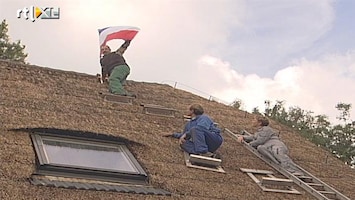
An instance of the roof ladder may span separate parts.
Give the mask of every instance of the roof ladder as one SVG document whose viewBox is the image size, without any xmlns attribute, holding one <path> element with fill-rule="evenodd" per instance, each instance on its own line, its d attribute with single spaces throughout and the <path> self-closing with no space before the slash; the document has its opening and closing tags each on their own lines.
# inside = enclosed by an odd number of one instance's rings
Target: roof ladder
<svg viewBox="0 0 355 200">
<path fill-rule="evenodd" d="M 242 145 L 255 155 L 268 164 L 280 173 L 286 177 L 292 180 L 296 184 L 314 196 L 318 199 L 323 200 L 350 200 L 350 199 L 335 189 L 331 187 L 302 168 L 300 166 L 296 165 L 303 174 L 304 175 L 293 174 L 287 171 L 280 166 L 274 163 L 270 160 L 258 153 L 256 149 L 244 142 L 243 141 Z M 236 140 L 239 135 L 234 133 L 227 128 L 223 131 Z M 247 131 L 243 130 L 243 133 L 250 135 Z"/>
<path fill-rule="evenodd" d="M 186 152 L 184 152 L 184 157 L 187 168 L 188 167 L 206 170 L 218 172 L 223 173 L 225 173 L 224 169 L 221 166 L 221 159 L 211 158 L 193 154 L 189 154 Z"/>
<path fill-rule="evenodd" d="M 124 104 L 128 104 L 132 105 L 135 98 L 127 96 L 124 96 L 112 94 L 102 94 L 105 101 L 107 101 L 117 103 Z"/>
<path fill-rule="evenodd" d="M 142 107 L 143 105 L 143 113 L 150 115 L 162 116 L 167 117 L 175 117 L 175 114 L 176 110 L 174 109 L 164 107 L 164 106 L 152 104 L 141 104 Z"/>
<path fill-rule="evenodd" d="M 248 175 L 263 191 L 268 192 L 288 193 L 289 194 L 303 194 L 301 193 L 295 189 L 293 187 L 294 182 L 290 179 L 286 179 L 278 178 L 274 176 L 272 171 L 252 169 L 240 168 L 240 170 Z M 261 179 L 257 178 L 257 175 L 265 175 L 268 177 L 261 177 Z M 276 186 L 274 187 L 271 186 Z"/>
</svg>

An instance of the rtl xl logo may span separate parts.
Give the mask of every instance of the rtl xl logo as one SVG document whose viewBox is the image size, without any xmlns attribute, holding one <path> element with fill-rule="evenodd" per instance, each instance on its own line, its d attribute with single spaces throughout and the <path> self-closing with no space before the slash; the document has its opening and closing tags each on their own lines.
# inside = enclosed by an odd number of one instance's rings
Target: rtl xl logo
<svg viewBox="0 0 355 200">
<path fill-rule="evenodd" d="M 59 19 L 60 17 L 60 8 L 58 7 L 39 7 L 31 6 L 28 8 L 26 7 L 22 9 L 18 9 L 17 12 L 17 18 L 21 18 L 22 15 L 26 20 L 30 19 L 33 23 L 37 18 L 44 19 Z"/>
</svg>

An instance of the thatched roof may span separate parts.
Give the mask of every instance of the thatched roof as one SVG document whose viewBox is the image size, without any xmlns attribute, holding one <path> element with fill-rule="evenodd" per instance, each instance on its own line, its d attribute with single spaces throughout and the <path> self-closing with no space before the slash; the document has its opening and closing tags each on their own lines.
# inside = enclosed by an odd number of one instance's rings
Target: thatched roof
<svg viewBox="0 0 355 200">
<path fill-rule="evenodd" d="M 105 92 L 107 86 L 98 83 L 95 76 L 28 65 L 19 64 L 6 61 L 0 61 L 0 163 L 0 199 L 184 199 L 315 199 L 307 193 L 298 195 L 264 192 L 244 173 L 238 169 L 243 168 L 274 170 L 252 154 L 230 137 L 224 134 L 224 144 L 219 150 L 223 158 L 222 166 L 226 173 L 219 173 L 186 167 L 183 156 L 176 139 L 161 137 L 164 133 L 181 132 L 184 122 L 182 117 L 190 104 L 199 103 L 203 105 L 207 114 L 213 118 L 223 128 L 227 128 L 235 132 L 245 129 L 251 132 L 255 130 L 252 126 L 253 115 L 219 103 L 210 101 L 185 91 L 163 84 L 128 81 L 127 90 L 138 93 L 138 97 L 131 106 L 104 101 L 98 92 Z M 38 186 L 30 183 L 29 179 L 36 169 L 36 158 L 28 130 L 32 128 L 49 128 L 87 132 L 124 138 L 133 145 L 128 145 L 138 161 L 148 174 L 150 186 L 170 192 L 172 196 L 150 195 L 118 192 Z M 350 198 L 355 199 L 354 181 L 355 177 L 355 171 L 344 164 L 329 153 L 306 140 L 298 134 L 272 121 L 271 126 L 281 131 L 281 137 L 288 146 L 294 161 L 308 171 Z M 141 103 L 157 104 L 179 111 L 174 118 L 147 115 L 142 113 Z"/>
</svg>

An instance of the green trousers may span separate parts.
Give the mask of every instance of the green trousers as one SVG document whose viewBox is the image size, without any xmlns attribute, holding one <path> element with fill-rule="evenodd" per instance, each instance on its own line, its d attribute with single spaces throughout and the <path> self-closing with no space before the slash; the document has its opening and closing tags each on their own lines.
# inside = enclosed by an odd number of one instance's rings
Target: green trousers
<svg viewBox="0 0 355 200">
<path fill-rule="evenodd" d="M 118 65 L 120 66 L 116 66 L 112 71 L 109 78 L 109 91 L 114 94 L 122 95 L 126 95 L 127 93 L 122 84 L 125 82 L 127 77 L 130 73 L 130 68 L 126 65 Z"/>
</svg>

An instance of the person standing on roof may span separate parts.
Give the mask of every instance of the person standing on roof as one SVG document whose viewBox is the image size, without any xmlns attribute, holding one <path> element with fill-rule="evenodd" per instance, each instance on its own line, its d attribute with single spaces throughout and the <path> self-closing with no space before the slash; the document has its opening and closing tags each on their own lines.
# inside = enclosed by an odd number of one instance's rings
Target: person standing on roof
<svg viewBox="0 0 355 200">
<path fill-rule="evenodd" d="M 223 144 L 223 139 L 220 133 L 220 130 L 215 124 L 210 117 L 204 114 L 204 110 L 202 106 L 198 104 L 194 104 L 189 107 L 189 111 L 188 115 L 192 119 L 188 122 L 187 122 L 184 128 L 183 133 L 176 133 L 165 135 L 167 136 L 171 136 L 179 139 L 179 143 L 181 148 L 188 153 L 193 154 L 197 154 L 210 157 L 216 157 L 215 151 Z"/>
<path fill-rule="evenodd" d="M 100 63 L 102 67 L 102 78 L 109 77 L 109 92 L 113 94 L 125 96 L 136 97 L 136 95 L 135 94 L 131 94 L 126 91 L 123 86 L 127 78 L 127 77 L 130 73 L 130 68 L 127 64 L 123 56 L 123 54 L 126 50 L 127 48 L 130 44 L 130 40 L 126 40 L 120 47 L 120 48 L 113 52 L 111 52 L 111 50 L 109 46 L 105 45 L 101 47 L 101 51 L 103 55 L 104 56 L 100 59 Z"/>
<path fill-rule="evenodd" d="M 280 140 L 276 131 L 269 127 L 269 121 L 266 117 L 262 116 L 258 116 L 255 121 L 256 125 L 260 126 L 259 130 L 253 135 L 249 136 L 239 136 L 237 141 L 241 142 L 245 141 L 246 142 L 253 147 L 257 149 L 260 154 L 266 157 L 276 164 L 280 164 L 284 169 L 291 173 L 301 173 L 299 169 L 297 168 L 295 164 L 288 155 L 288 149 L 286 145 Z"/>
</svg>

